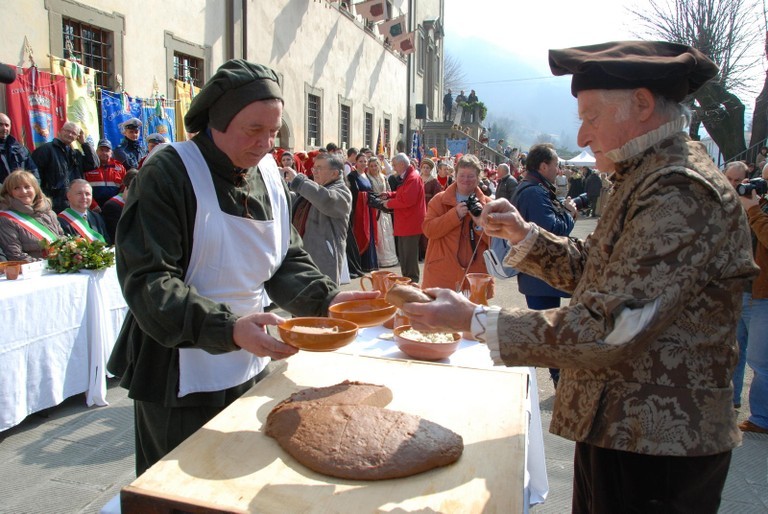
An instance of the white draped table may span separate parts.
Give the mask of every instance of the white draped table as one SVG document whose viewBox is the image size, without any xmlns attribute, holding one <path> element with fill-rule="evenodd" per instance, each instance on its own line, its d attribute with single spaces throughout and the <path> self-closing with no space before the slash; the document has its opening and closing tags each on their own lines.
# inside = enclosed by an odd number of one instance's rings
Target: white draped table
<svg viewBox="0 0 768 514">
<path fill-rule="evenodd" d="M 56 405 L 72 395 L 85 392 L 88 405 L 106 405 L 106 377 L 105 366 L 127 310 L 114 267 L 106 270 L 66 274 L 46 274 L 33 278 L 21 278 L 15 282 L 0 277 L 0 430 L 5 430 L 21 422 L 27 415 Z"/>
</svg>

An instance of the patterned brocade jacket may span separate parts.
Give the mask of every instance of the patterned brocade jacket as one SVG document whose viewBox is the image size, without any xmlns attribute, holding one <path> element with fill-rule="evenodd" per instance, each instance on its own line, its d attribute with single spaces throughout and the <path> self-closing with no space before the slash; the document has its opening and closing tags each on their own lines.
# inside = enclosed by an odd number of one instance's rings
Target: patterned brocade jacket
<svg viewBox="0 0 768 514">
<path fill-rule="evenodd" d="M 540 312 L 508 308 L 488 315 L 488 345 L 497 362 L 562 368 L 550 431 L 568 439 L 606 448 L 651 455 L 700 456 L 725 452 L 738 445 L 741 438 L 733 408 L 731 378 L 737 358 L 735 330 L 741 310 L 741 294 L 746 280 L 757 273 L 750 251 L 750 237 L 745 215 L 736 194 L 713 164 L 702 145 L 689 139 L 681 122 L 671 122 L 613 152 L 616 165 L 613 188 L 594 232 L 583 242 L 553 235 L 537 228 L 507 256 L 506 263 L 523 272 L 541 277 L 559 289 L 573 292 L 569 307 Z"/>
</svg>

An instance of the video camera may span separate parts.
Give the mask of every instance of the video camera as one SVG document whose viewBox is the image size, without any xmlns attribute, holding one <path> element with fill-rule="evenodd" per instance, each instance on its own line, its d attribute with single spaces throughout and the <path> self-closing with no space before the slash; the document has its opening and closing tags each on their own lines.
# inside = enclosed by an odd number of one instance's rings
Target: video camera
<svg viewBox="0 0 768 514">
<path fill-rule="evenodd" d="M 736 189 L 737 193 L 741 196 L 751 196 L 751 192 L 754 190 L 757 196 L 762 196 L 768 193 L 768 182 L 761 178 L 752 178 L 747 183 L 737 184 Z"/>
</svg>

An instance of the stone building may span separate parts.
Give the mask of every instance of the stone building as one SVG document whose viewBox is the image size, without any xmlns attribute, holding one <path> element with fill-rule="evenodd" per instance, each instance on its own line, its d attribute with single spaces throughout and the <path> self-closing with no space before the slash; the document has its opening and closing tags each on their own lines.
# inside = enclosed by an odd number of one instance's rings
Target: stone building
<svg viewBox="0 0 768 514">
<path fill-rule="evenodd" d="M 28 67 L 27 48 L 31 48 L 38 68 L 48 70 L 48 54 L 67 58 L 66 48 L 70 45 L 85 65 L 100 70 L 97 83 L 105 89 L 117 92 L 119 82 L 131 96 L 150 97 L 155 87 L 169 99 L 175 95 L 170 79 L 188 77 L 200 86 L 226 59 L 240 57 L 273 67 L 283 79 L 285 106 L 284 125 L 278 140 L 283 148 L 309 150 L 333 141 L 341 146 L 375 146 L 380 126 L 385 131 L 392 152 L 400 141 L 408 141 L 405 131 L 416 127 L 417 110 L 431 118 L 440 119 L 443 75 L 443 0 L 385 0 L 389 19 L 404 13 L 415 34 L 415 51 L 407 57 L 394 50 L 375 28 L 345 2 L 318 0 L 168 0 L 161 2 L 127 2 L 116 0 L 28 0 L 5 3 L 3 10 L 3 40 L 0 44 L 0 63 Z M 5 109 L 5 94 L 1 94 L 0 108 Z"/>
</svg>

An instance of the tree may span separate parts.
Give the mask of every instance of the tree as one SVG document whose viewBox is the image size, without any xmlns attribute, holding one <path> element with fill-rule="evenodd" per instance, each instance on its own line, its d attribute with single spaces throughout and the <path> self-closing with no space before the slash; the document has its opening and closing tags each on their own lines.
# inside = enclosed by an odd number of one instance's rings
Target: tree
<svg viewBox="0 0 768 514">
<path fill-rule="evenodd" d="M 691 134 L 694 139 L 698 139 L 698 128 L 702 123 L 727 160 L 742 154 L 746 149 L 744 134 L 744 105 L 736 94 L 746 92 L 745 81 L 746 75 L 758 61 L 748 55 L 759 39 L 758 21 L 753 18 L 756 7 L 756 0 L 650 0 L 642 9 L 630 9 L 631 13 L 638 19 L 642 32 L 654 39 L 658 38 L 695 47 L 710 57 L 720 68 L 720 73 L 687 100 L 693 111 Z"/>
<path fill-rule="evenodd" d="M 459 60 L 450 54 L 446 53 L 444 61 L 444 88 L 446 93 L 450 88 L 455 94 L 465 87 L 466 77 Z"/>
</svg>

